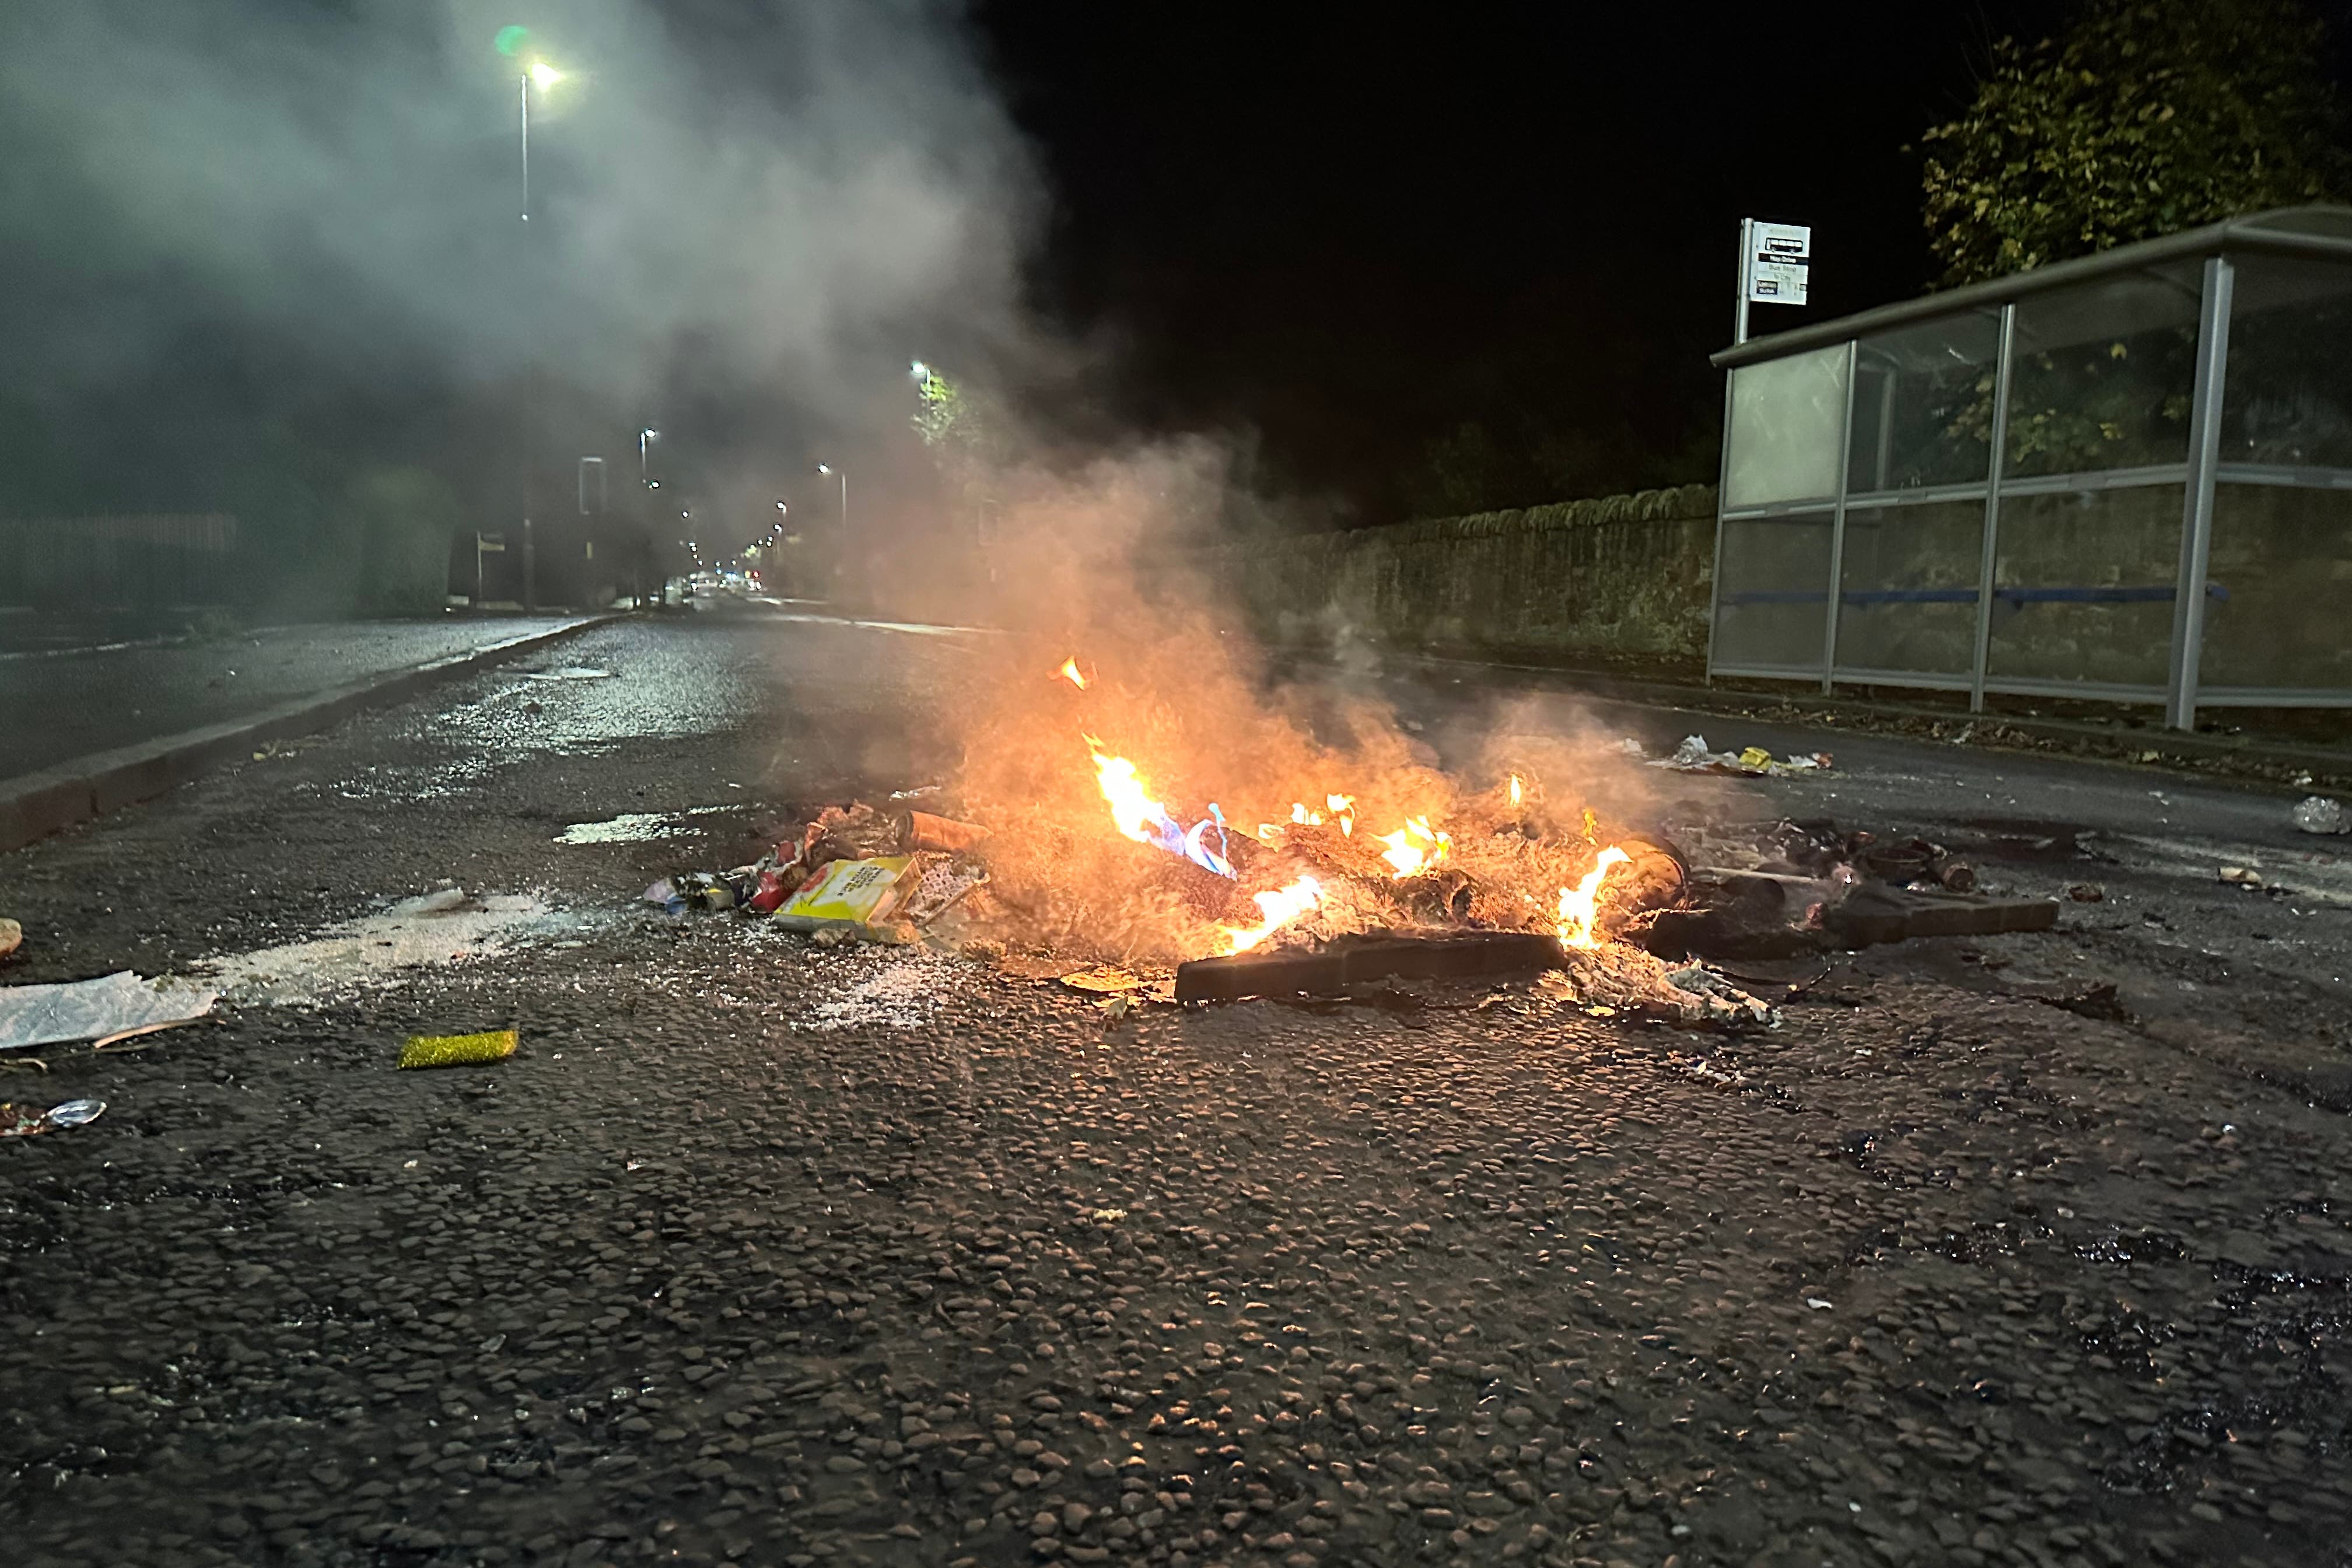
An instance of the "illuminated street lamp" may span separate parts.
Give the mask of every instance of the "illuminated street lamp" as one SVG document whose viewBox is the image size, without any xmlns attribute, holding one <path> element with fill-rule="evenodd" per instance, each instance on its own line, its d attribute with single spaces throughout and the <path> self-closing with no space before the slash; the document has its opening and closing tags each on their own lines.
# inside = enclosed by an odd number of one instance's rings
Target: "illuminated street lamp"
<svg viewBox="0 0 2352 1568">
<path fill-rule="evenodd" d="M 564 79 L 566 73 L 530 51 L 530 30 L 517 25 L 500 28 L 493 42 L 498 52 L 514 62 L 518 70 L 521 221 L 527 225 L 530 217 L 529 142 L 532 90 L 535 86 L 542 95 Z M 534 527 L 531 513 L 530 460 L 526 446 L 523 490 L 523 553 L 524 605 L 527 612 L 536 612 Z"/>
<path fill-rule="evenodd" d="M 536 85 L 542 94 L 565 78 L 565 73 L 541 59 L 534 59 L 524 65 L 519 78 L 522 199 L 521 220 L 528 224 L 530 216 L 529 152 L 531 89 Z"/>
<path fill-rule="evenodd" d="M 815 468 L 820 475 L 837 478 L 839 484 L 838 537 L 833 571 L 835 577 L 838 578 L 847 548 L 846 472 L 821 462 Z M 928 369 L 920 361 L 913 363 L 913 370 L 919 378 L 928 375 Z"/>
<path fill-rule="evenodd" d="M 641 484 L 646 488 L 658 488 L 657 481 L 650 481 L 648 468 L 648 446 L 659 440 L 660 431 L 651 427 L 645 427 L 640 430 L 639 438 L 641 467 Z"/>
</svg>

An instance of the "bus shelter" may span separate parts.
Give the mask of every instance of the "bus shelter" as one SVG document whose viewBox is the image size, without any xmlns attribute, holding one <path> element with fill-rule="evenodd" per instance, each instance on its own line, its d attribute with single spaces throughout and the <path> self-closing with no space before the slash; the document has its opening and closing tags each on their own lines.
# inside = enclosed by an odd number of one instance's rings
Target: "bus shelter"
<svg viewBox="0 0 2352 1568">
<path fill-rule="evenodd" d="M 1987 692 L 2164 705 L 2168 724 L 2191 730 L 2200 707 L 2352 707 L 2352 207 L 2269 211 L 1752 341 L 1713 356 L 1729 374 L 1709 646 L 1709 675 L 1966 691 L 1979 710 Z"/>
</svg>

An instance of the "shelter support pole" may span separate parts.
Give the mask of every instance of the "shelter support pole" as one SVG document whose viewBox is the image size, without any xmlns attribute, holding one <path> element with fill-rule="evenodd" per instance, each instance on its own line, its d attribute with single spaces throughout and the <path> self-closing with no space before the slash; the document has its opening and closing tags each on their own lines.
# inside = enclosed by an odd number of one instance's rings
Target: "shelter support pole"
<svg viewBox="0 0 2352 1568">
<path fill-rule="evenodd" d="M 2000 493 L 2006 460 L 2006 428 L 2014 352 L 2016 305 L 2011 301 L 2001 308 L 1990 432 L 1988 484 L 1982 529 L 1969 706 L 1970 712 L 1983 711 L 1989 661 L 1999 542 Z"/>
<path fill-rule="evenodd" d="M 1857 356 L 1857 343 L 1850 340 L 1845 346 L 1843 374 L 1844 396 L 1838 446 L 1835 498 L 1832 512 L 1822 687 L 1824 696 L 1832 693 L 1843 597 L 1843 571 L 1848 485 Z"/>
<path fill-rule="evenodd" d="M 2234 267 L 2227 256 L 2208 258 L 2203 272 L 2189 445 L 2189 459 L 2173 621 L 2167 714 L 2168 727 L 2182 731 L 2195 730 L 2216 487 L 2216 474 L 2225 386 Z"/>
<path fill-rule="evenodd" d="M 1717 494 L 1717 516 L 1709 592 L 1708 637 L 1706 683 L 1711 687 L 1714 671 L 1714 650 L 1719 637 L 1726 531 L 1725 512 L 1729 501 L 1730 458 L 1734 427 L 1737 369 L 1726 371 L 1722 453 L 1719 458 Z"/>
</svg>

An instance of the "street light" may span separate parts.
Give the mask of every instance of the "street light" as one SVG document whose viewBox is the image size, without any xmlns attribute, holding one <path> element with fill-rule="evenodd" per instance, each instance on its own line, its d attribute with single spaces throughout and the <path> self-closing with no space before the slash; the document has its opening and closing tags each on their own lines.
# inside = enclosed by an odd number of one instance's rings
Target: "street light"
<svg viewBox="0 0 2352 1568">
<path fill-rule="evenodd" d="M 650 444 L 657 442 L 661 433 L 653 427 L 645 427 L 640 429 L 639 437 L 641 466 L 641 484 L 647 488 L 657 488 L 657 482 L 649 479 L 647 449 Z"/>
<path fill-rule="evenodd" d="M 819 475 L 837 478 L 839 484 L 839 510 L 836 547 L 832 573 L 837 588 L 847 550 L 847 531 L 846 472 L 821 461 L 815 468 Z M 919 361 L 915 361 L 912 367 L 914 373 L 919 378 L 928 375 L 928 368 Z"/>
<path fill-rule="evenodd" d="M 494 41 L 497 51 L 518 63 L 520 194 L 520 220 L 527 225 L 530 217 L 529 143 L 532 89 L 535 85 L 542 94 L 565 79 L 565 73 L 541 58 L 526 57 L 530 38 L 529 30 L 516 25 L 500 29 Z M 526 612 L 536 613 L 535 541 L 531 505 L 530 456 L 526 446 L 523 468 L 523 552 L 524 602 Z"/>
</svg>

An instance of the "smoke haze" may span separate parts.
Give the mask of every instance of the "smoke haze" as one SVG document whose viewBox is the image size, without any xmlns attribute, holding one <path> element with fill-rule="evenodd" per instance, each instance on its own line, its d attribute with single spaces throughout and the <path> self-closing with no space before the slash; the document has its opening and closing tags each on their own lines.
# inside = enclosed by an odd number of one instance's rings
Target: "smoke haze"
<svg viewBox="0 0 2352 1568">
<path fill-rule="evenodd" d="M 0 235 L 17 277 L 0 309 L 0 373 L 37 428 L 64 433 L 173 401 L 131 455 L 102 440 L 59 461 L 149 463 L 156 504 L 215 455 L 185 426 L 207 390 L 256 421 L 342 422 L 320 439 L 359 446 L 457 444 L 446 408 L 537 375 L 592 417 L 633 427 L 690 402 L 711 418 L 679 430 L 716 468 L 905 423 L 908 358 L 984 361 L 1022 353 L 1018 282 L 1040 199 L 1025 151 L 976 61 L 957 7 L 912 0 L 761 5 L 587 0 L 511 7 L 483 3 L 78 0 L 5 8 L 0 25 L 0 113 L 11 153 L 0 173 Z M 520 73 L 536 57 L 566 74 L 531 95 L 530 222 L 520 221 Z M 19 452 L 2 514 L 41 504 L 37 453 Z M 509 24 L 531 29 L 514 58 L 493 47 Z"/>
</svg>

